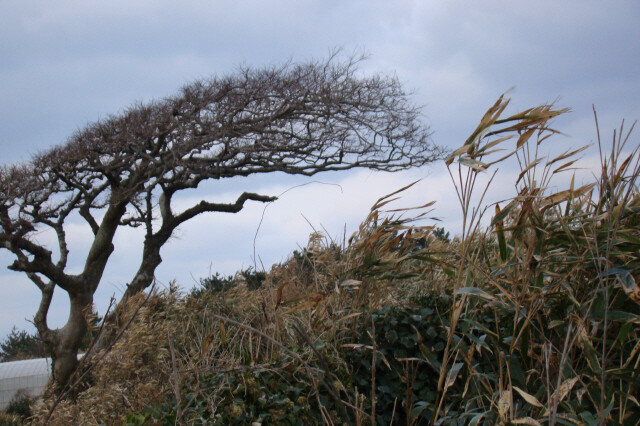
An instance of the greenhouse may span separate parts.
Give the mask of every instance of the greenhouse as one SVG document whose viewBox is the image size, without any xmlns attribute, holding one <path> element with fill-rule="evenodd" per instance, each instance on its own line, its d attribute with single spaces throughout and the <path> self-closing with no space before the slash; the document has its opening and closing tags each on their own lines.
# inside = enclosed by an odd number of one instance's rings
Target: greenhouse
<svg viewBox="0 0 640 426">
<path fill-rule="evenodd" d="M 18 394 L 28 395 L 33 397 L 41 395 L 47 384 L 50 377 L 51 367 L 51 358 L 40 358 L 34 359 L 0 363 L 0 410 L 4 410 L 12 399 Z"/>
</svg>

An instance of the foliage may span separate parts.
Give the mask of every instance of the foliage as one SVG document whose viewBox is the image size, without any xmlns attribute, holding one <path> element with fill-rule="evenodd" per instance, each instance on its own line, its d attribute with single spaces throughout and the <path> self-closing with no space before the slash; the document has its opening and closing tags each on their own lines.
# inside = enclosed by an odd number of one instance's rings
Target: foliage
<svg viewBox="0 0 640 426">
<path fill-rule="evenodd" d="M 239 271 L 233 276 L 229 276 L 225 277 L 217 272 L 209 277 L 200 279 L 199 283 L 199 287 L 192 289 L 191 296 L 196 297 L 200 296 L 204 292 L 218 293 L 226 290 L 238 285 L 243 285 L 252 290 L 258 289 L 266 279 L 266 272 L 256 271 L 251 267 L 246 268 L 246 269 Z"/>
<path fill-rule="evenodd" d="M 576 187 L 573 178 L 567 190 L 549 192 L 551 177 L 571 168 L 582 149 L 566 152 L 549 160 L 539 157 L 539 146 L 555 132 L 545 124 L 555 114 L 543 108 L 533 109 L 506 119 L 499 118 L 509 102 L 500 99 L 487 113 L 475 133 L 446 163 L 450 165 L 457 159 L 458 169 L 450 174 L 458 177 L 456 188 L 461 204 L 465 226 L 458 251 L 460 259 L 454 292 L 456 308 L 450 316 L 449 339 L 439 382 L 439 407 L 432 421 L 449 421 L 448 413 L 464 403 L 466 413 L 474 414 L 469 423 L 489 422 L 531 424 L 549 423 L 634 424 L 638 422 L 640 407 L 635 398 L 640 383 L 635 366 L 640 362 L 638 322 L 640 291 L 636 283 L 640 230 L 637 225 L 640 202 L 637 183 L 640 167 L 638 147 L 630 149 L 625 145 L 631 133 L 615 132 L 610 154 L 601 158 L 601 179 L 595 184 Z M 480 232 L 481 216 L 488 209 L 470 204 L 478 175 L 511 155 L 516 155 L 522 170 L 515 183 L 519 194 L 502 208 L 497 204 L 488 232 Z M 447 389 L 444 378 L 454 369 L 456 360 L 464 360 L 470 380 L 479 382 L 475 390 L 471 386 L 463 395 Z M 497 145 L 505 142 L 503 134 L 518 130 L 516 148 L 497 160 L 489 160 Z M 533 115 L 540 117 L 537 131 L 522 129 L 509 123 Z M 476 337 L 491 343 L 487 347 L 476 342 L 471 355 L 463 343 Z"/>
<path fill-rule="evenodd" d="M 200 296 L 204 292 L 220 292 L 230 288 L 234 285 L 234 277 L 230 275 L 226 277 L 217 272 L 216 273 L 206 278 L 201 278 L 199 281 L 199 287 L 194 287 L 191 292 L 192 296 L 196 297 Z"/>
<path fill-rule="evenodd" d="M 185 388 L 186 403 L 193 407 L 189 414 L 182 417 L 183 421 L 189 424 L 241 425 L 257 422 L 267 425 L 277 425 L 281 424 L 300 425 L 320 424 L 322 419 L 317 411 L 311 409 L 312 385 L 291 374 L 295 369 L 290 366 L 272 370 L 259 370 L 240 372 L 205 374 L 198 379 L 202 389 L 217 389 L 215 405 L 201 394 Z M 177 419 L 177 401 L 173 398 L 170 402 L 145 408 L 139 413 L 127 413 L 127 424 L 134 424 L 141 421 L 145 422 L 174 423 Z"/>
<path fill-rule="evenodd" d="M 15 326 L 14 326 L 9 334 L 0 344 L 0 362 L 4 362 L 21 360 L 35 358 L 40 358 L 45 356 L 44 345 L 36 334 L 30 334 L 24 330 L 18 331 Z"/>
<path fill-rule="evenodd" d="M 345 345 L 352 351 L 347 351 L 345 355 L 347 361 L 353 369 L 351 377 L 353 385 L 364 395 L 369 396 L 364 405 L 365 412 L 371 412 L 372 391 L 376 394 L 376 420 L 378 425 L 422 423 L 431 418 L 437 394 L 433 384 L 437 382 L 442 357 L 446 342 L 444 331 L 447 326 L 447 315 L 451 307 L 451 297 L 444 295 L 433 295 L 429 294 L 412 301 L 408 306 L 388 306 L 371 314 L 371 322 L 363 324 L 355 337 L 357 344 Z"/>
<path fill-rule="evenodd" d="M 544 106 L 501 119 L 507 101 L 501 98 L 485 115 L 479 127 L 448 162 L 463 212 L 463 234 L 447 240 L 445 231 L 420 224 L 432 202 L 420 207 L 413 217 L 406 214 L 416 209 L 382 209 L 406 188 L 380 198 L 351 239 L 338 243 L 318 233 L 311 234 L 308 246 L 268 272 L 259 286 L 235 285 L 216 274 L 211 278 L 212 290 L 185 297 L 170 291 L 153 296 L 123 336 L 124 343 L 115 347 L 95 369 L 96 384 L 59 408 L 58 417 L 70 423 L 90 417 L 101 423 L 158 424 L 164 423 L 263 424 L 404 424 L 409 425 L 550 424 L 606 424 L 637 425 L 640 420 L 640 290 L 638 286 L 640 241 L 639 147 L 624 147 L 628 135 L 615 138 L 609 155 L 602 158 L 601 178 L 597 184 L 577 187 L 573 178 L 567 190 L 551 191 L 550 177 L 570 168 L 579 149 L 548 160 L 538 158 L 538 148 L 554 131 L 548 121 L 563 111 Z M 479 206 L 472 205 L 479 176 L 509 158 L 516 158 L 522 170 L 515 183 L 518 195 L 505 203 L 483 206 L 482 200 L 487 188 L 480 188 Z M 117 361 L 127 360 L 129 373 L 121 376 Z M 514 137 L 516 146 L 504 152 L 497 149 Z"/>
<path fill-rule="evenodd" d="M 18 417 L 23 421 L 31 416 L 31 406 L 33 402 L 29 396 L 21 393 L 19 393 L 15 396 L 14 396 L 5 409 L 5 413 L 8 415 L 14 415 Z"/>
<path fill-rule="evenodd" d="M 444 227 L 436 227 L 433 232 L 433 236 L 444 242 L 448 243 L 451 241 L 450 236 L 450 232 L 446 231 Z"/>
<path fill-rule="evenodd" d="M 238 213 L 249 202 L 273 202 L 277 197 L 242 191 L 233 202 L 219 202 L 203 199 L 177 209 L 176 199 L 184 191 L 201 188 L 203 182 L 259 174 L 281 172 L 293 175 L 311 176 L 323 172 L 364 168 L 387 171 L 398 171 L 427 164 L 440 158 L 440 150 L 431 143 L 418 106 L 413 104 L 397 78 L 359 73 L 359 57 L 341 61 L 333 54 L 328 60 L 255 69 L 245 67 L 228 76 L 197 81 L 182 88 L 175 96 L 138 105 L 79 130 L 64 143 L 34 156 L 29 162 L 0 167 L 0 246 L 14 259 L 8 269 L 24 273 L 41 292 L 41 301 L 33 322 L 52 353 L 54 380 L 63 386 L 77 367 L 77 352 L 89 326 L 85 315 L 102 280 L 103 273 L 115 248 L 113 243 L 117 230 L 127 226 L 144 228 L 144 241 L 140 248 L 139 266 L 127 285 L 121 300 L 125 300 L 153 285 L 155 269 L 162 263 L 161 249 L 184 223 L 204 213 Z M 70 249 L 67 232 L 70 220 L 82 220 L 89 238 L 81 271 L 69 265 Z M 46 319 L 55 289 L 66 292 L 71 306 L 67 323 L 59 329 L 50 329 Z M 36 236 L 45 230 L 56 235 L 51 246 Z M 117 326 L 117 313 L 106 318 L 106 327 L 110 332 Z M 105 333 L 96 345 L 106 348 L 113 333 Z"/>
</svg>

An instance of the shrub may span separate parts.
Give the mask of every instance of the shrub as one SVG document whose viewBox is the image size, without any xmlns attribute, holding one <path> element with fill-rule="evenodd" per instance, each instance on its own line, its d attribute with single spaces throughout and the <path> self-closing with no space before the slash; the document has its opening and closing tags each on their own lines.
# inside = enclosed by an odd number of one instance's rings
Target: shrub
<svg viewBox="0 0 640 426">
<path fill-rule="evenodd" d="M 451 308 L 451 298 L 446 295 L 426 295 L 416 300 L 409 306 L 384 307 L 370 315 L 370 321 L 363 323 L 354 339 L 358 343 L 345 346 L 350 349 L 345 354 L 346 359 L 352 370 L 351 382 L 366 399 L 363 407 L 365 412 L 371 412 L 372 392 L 375 386 L 376 407 L 375 411 L 377 424 L 381 425 L 398 424 L 426 424 L 431 417 L 437 396 L 436 386 L 440 369 L 440 363 L 446 343 L 446 332 L 448 313 Z M 375 349 L 375 364 L 374 359 L 373 349 Z"/>
<path fill-rule="evenodd" d="M 317 410 L 312 410 L 313 386 L 305 378 L 296 375 L 296 370 L 290 363 L 289 367 L 261 370 L 208 374 L 201 375 L 198 380 L 199 388 L 196 392 L 188 388 L 184 389 L 185 404 L 189 409 L 180 417 L 180 421 L 190 424 L 234 425 L 243 425 L 258 422 L 265 425 L 302 425 L 320 424 L 322 420 Z M 175 398 L 170 401 L 149 407 L 138 413 L 128 413 L 127 420 L 132 424 L 142 421 L 147 422 L 175 423 L 179 416 Z"/>
<path fill-rule="evenodd" d="M 16 416 L 23 420 L 31 416 L 31 406 L 32 402 L 31 398 L 27 395 L 20 392 L 14 396 L 5 409 L 6 414 Z"/>
<path fill-rule="evenodd" d="M 218 293 L 229 289 L 239 285 L 244 285 L 251 290 L 255 290 L 259 288 L 266 279 L 266 272 L 255 271 L 252 267 L 247 267 L 249 268 L 240 271 L 233 276 L 228 276 L 226 277 L 217 272 L 213 275 L 206 278 L 200 279 L 199 283 L 200 287 L 192 289 L 191 294 L 194 297 L 198 297 L 204 292 Z"/>
</svg>

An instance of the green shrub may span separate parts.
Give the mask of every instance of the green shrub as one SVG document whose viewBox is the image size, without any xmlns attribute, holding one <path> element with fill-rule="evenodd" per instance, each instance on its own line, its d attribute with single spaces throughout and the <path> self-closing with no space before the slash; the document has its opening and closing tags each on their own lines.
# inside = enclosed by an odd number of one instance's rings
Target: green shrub
<svg viewBox="0 0 640 426">
<path fill-rule="evenodd" d="M 32 400 L 29 396 L 19 392 L 19 393 L 14 396 L 5 409 L 6 415 L 12 415 L 18 417 L 22 421 L 31 416 L 31 406 Z"/>
<path fill-rule="evenodd" d="M 258 422 L 264 425 L 292 425 L 303 426 L 323 423 L 319 413 L 311 407 L 316 404 L 311 383 L 305 378 L 296 374 L 296 367 L 290 367 L 226 373 L 204 374 L 198 379 L 199 387 L 196 392 L 194 388 L 185 388 L 185 399 L 179 420 L 175 400 L 150 407 L 138 413 L 128 413 L 126 423 L 132 425 L 159 422 L 165 424 L 171 424 L 180 421 L 191 424 L 232 425 L 244 425 Z"/>
<path fill-rule="evenodd" d="M 446 295 L 424 295 L 409 306 L 385 307 L 371 315 L 371 321 L 359 330 L 355 340 L 358 344 L 345 354 L 347 362 L 353 370 L 352 383 L 367 399 L 363 410 L 369 414 L 371 407 L 371 395 L 374 378 L 376 387 L 376 420 L 379 425 L 388 425 L 395 421 L 399 424 L 409 424 L 407 419 L 418 424 L 425 424 L 432 414 L 437 395 L 436 391 L 442 356 L 446 343 L 446 329 L 452 299 Z M 375 376 L 372 370 L 372 350 L 376 347 Z"/>
<path fill-rule="evenodd" d="M 199 282 L 199 287 L 194 287 L 191 291 L 191 296 L 195 297 L 199 297 L 204 292 L 210 292 L 215 293 L 223 291 L 228 288 L 232 287 L 233 276 L 229 276 L 225 277 L 217 272 L 216 273 L 206 278 L 201 278 Z"/>
<path fill-rule="evenodd" d="M 253 290 L 259 289 L 266 278 L 266 272 L 255 271 L 251 266 L 236 273 L 235 277 L 230 275 L 226 277 L 217 272 L 209 277 L 200 279 L 199 283 L 199 287 L 192 289 L 191 296 L 196 297 L 200 296 L 204 292 L 218 293 L 232 288 L 238 285 L 246 285 L 248 289 Z"/>
</svg>

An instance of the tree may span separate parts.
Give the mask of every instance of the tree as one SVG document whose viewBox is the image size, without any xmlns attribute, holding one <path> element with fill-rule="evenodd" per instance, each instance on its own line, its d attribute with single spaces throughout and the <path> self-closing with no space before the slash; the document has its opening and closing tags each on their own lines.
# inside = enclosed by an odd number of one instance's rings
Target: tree
<svg viewBox="0 0 640 426">
<path fill-rule="evenodd" d="M 242 192 L 235 202 L 227 204 L 204 200 L 182 211 L 174 211 L 172 200 L 179 191 L 197 188 L 203 181 L 274 172 L 310 176 L 320 172 L 345 170 L 360 167 L 389 171 L 424 165 L 439 157 L 438 149 L 429 142 L 427 130 L 420 122 L 420 109 L 412 104 L 397 79 L 378 75 L 367 77 L 358 76 L 358 60 L 340 61 L 333 57 L 326 61 L 259 69 L 245 68 L 228 77 L 199 81 L 182 88 L 178 95 L 146 104 L 138 104 L 119 114 L 93 124 L 73 134 L 65 143 L 34 156 L 28 163 L 0 167 L 0 247 L 10 251 L 15 259 L 8 269 L 24 272 L 41 291 L 41 302 L 33 320 L 42 339 L 52 352 L 54 378 L 60 384 L 66 382 L 77 366 L 77 351 L 87 330 L 86 312 L 91 309 L 94 295 L 114 247 L 112 240 L 120 227 L 144 227 L 145 233 L 138 270 L 127 285 L 121 303 L 151 285 L 156 267 L 162 262 L 160 250 L 180 225 L 198 215 L 207 212 L 237 213 L 247 201 L 272 202 L 276 197 L 249 192 Z M 79 273 L 70 273 L 67 267 L 69 251 L 64 226 L 75 215 L 85 220 L 93 235 L 83 268 Z M 68 322 L 60 329 L 50 329 L 47 324 L 47 313 L 56 287 L 66 292 L 71 303 Z M 52 230 L 57 237 L 56 248 L 50 248 L 38 242 L 34 236 L 44 229 Z"/>
<path fill-rule="evenodd" d="M 36 334 L 33 335 L 24 330 L 18 331 L 14 325 L 14 327 L 8 336 L 0 344 L 0 362 L 5 362 L 44 357 L 45 353 L 42 343 Z"/>
</svg>

